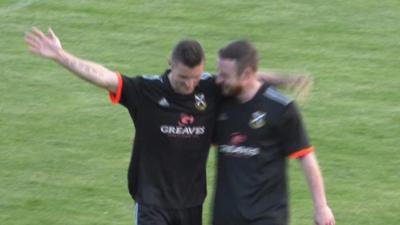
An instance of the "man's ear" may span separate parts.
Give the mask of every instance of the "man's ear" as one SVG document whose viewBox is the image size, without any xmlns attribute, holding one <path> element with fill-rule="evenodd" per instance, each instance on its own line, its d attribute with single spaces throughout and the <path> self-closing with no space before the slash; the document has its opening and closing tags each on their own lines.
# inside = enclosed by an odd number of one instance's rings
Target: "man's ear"
<svg viewBox="0 0 400 225">
<path fill-rule="evenodd" d="M 169 67 L 171 70 L 172 66 L 172 60 L 170 58 L 167 60 L 168 62 Z"/>
<path fill-rule="evenodd" d="M 248 66 L 248 67 L 245 68 L 241 75 L 241 79 L 246 80 L 250 79 L 251 77 L 252 75 L 253 77 L 254 72 L 252 68 Z"/>
</svg>

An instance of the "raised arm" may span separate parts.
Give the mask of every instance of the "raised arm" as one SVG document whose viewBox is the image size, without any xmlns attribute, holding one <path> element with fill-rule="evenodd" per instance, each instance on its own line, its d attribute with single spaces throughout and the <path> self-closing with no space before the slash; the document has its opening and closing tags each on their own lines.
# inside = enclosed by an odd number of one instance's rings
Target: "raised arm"
<svg viewBox="0 0 400 225">
<path fill-rule="evenodd" d="M 118 85 L 118 79 L 115 72 L 112 71 L 99 64 L 81 59 L 69 53 L 63 49 L 61 43 L 58 38 L 54 33 L 50 27 L 47 35 L 35 27 L 32 30 L 26 33 L 25 40 L 29 47 L 30 51 L 46 59 L 52 59 L 72 72 L 82 79 L 97 86 L 113 92 L 116 92 Z"/>
<path fill-rule="evenodd" d="M 335 225 L 335 219 L 333 214 L 327 203 L 323 181 L 323 179 L 314 153 L 311 153 L 299 159 L 302 166 L 305 175 L 313 198 L 314 206 L 314 219 L 316 225 Z"/>
</svg>

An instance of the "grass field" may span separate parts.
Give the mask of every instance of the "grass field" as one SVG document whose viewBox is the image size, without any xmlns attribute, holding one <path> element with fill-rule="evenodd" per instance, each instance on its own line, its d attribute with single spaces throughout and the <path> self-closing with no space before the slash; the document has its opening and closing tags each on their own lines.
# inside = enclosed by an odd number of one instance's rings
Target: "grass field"
<svg viewBox="0 0 400 225">
<path fill-rule="evenodd" d="M 400 201 L 400 159 L 397 155 L 400 141 L 400 58 L 400 2 L 396 0 L 384 0 L 318 1 L 314 0 L 266 1 L 221 0 L 185 1 L 72 0 L 66 1 L 34 0 L 0 0 L 0 7 L 0 182 L 0 223 L 5 225 L 52 224 L 72 225 L 133 224 L 133 204 L 126 189 L 126 173 L 130 155 L 133 127 L 127 111 L 119 106 L 113 106 L 109 103 L 106 92 L 84 83 L 54 63 L 29 54 L 23 41 L 24 32 L 35 26 L 45 30 L 50 25 L 61 39 L 65 49 L 81 57 L 101 63 L 114 70 L 133 75 L 146 73 L 159 74 L 165 69 L 171 49 L 178 40 L 189 37 L 200 40 L 207 52 L 207 71 L 215 72 L 216 51 L 233 39 L 248 38 L 256 44 L 262 57 L 261 67 L 292 72 L 307 72 L 313 74 L 316 82 L 312 97 L 302 109 L 312 141 L 318 150 L 317 154 L 324 174 L 328 198 L 339 225 L 390 225 L 399 223 Z M 311 199 L 298 163 L 294 161 L 290 163 L 291 219 L 293 225 L 311 225 L 313 212 Z M 212 151 L 208 163 L 209 193 L 204 209 L 204 224 L 209 224 L 210 198 L 214 181 L 214 155 Z"/>
</svg>

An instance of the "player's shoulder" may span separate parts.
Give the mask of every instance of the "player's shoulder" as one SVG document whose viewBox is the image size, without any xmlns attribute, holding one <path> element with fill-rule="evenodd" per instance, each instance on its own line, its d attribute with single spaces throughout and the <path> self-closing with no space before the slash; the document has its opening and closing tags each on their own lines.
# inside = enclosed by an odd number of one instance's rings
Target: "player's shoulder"
<svg viewBox="0 0 400 225">
<path fill-rule="evenodd" d="M 152 74 L 143 74 L 136 77 L 138 85 L 143 89 L 150 88 L 150 89 L 159 88 L 157 89 L 164 87 L 166 82 L 162 75 Z"/>
<path fill-rule="evenodd" d="M 216 88 L 215 78 L 211 73 L 203 72 L 200 78 L 199 84 L 200 88 L 210 89 L 211 87 L 212 89 Z"/>
<path fill-rule="evenodd" d="M 163 77 L 159 75 L 149 74 L 141 74 L 143 75 L 139 75 L 127 77 L 124 78 L 124 82 L 123 86 L 127 88 L 131 88 L 137 90 L 145 91 L 147 90 L 151 92 L 155 90 L 155 89 L 159 89 L 163 88 L 164 84 L 164 82 L 162 78 Z"/>
<path fill-rule="evenodd" d="M 295 106 L 294 99 L 288 96 L 287 96 L 278 90 L 273 86 L 269 86 L 263 90 L 262 95 L 263 100 L 262 107 L 267 111 L 269 115 L 271 120 L 271 123 L 274 123 L 280 121 L 288 115 L 295 110 Z"/>
<path fill-rule="evenodd" d="M 122 77 L 127 80 L 137 81 L 144 82 L 162 82 L 162 77 L 161 75 L 149 74 L 144 74 L 140 75 L 130 76 L 123 74 Z"/>
<path fill-rule="evenodd" d="M 214 85 L 215 83 L 215 75 L 214 77 L 211 73 L 205 72 L 204 71 L 201 75 L 199 83 L 201 85 Z"/>
<path fill-rule="evenodd" d="M 210 80 L 214 81 L 212 80 L 214 80 L 214 76 L 210 73 L 206 72 L 203 72 L 201 75 L 200 80 L 208 81 L 207 80 L 209 81 Z"/>
<path fill-rule="evenodd" d="M 264 91 L 263 90 L 262 97 L 267 101 L 273 103 L 279 106 L 285 107 L 289 105 L 289 104 L 293 102 L 293 99 L 285 95 L 278 90 L 273 86 L 267 86 Z"/>
<path fill-rule="evenodd" d="M 163 81 L 162 77 L 161 75 L 151 74 L 144 74 L 137 77 L 143 81 L 143 82 L 156 83 L 162 83 Z"/>
</svg>

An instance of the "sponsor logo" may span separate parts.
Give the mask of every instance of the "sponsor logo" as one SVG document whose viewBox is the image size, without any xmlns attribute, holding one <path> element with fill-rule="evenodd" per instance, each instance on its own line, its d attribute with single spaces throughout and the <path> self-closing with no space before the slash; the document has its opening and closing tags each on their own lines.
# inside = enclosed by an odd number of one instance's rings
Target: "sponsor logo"
<svg viewBox="0 0 400 225">
<path fill-rule="evenodd" d="M 178 123 L 179 126 L 187 126 L 194 123 L 194 117 L 191 115 L 186 114 L 182 113 L 180 116 L 180 121 Z"/>
<path fill-rule="evenodd" d="M 266 113 L 261 111 L 257 111 L 253 113 L 252 114 L 249 122 L 249 126 L 254 129 L 256 129 L 260 128 L 265 125 L 266 121 Z"/>
<path fill-rule="evenodd" d="M 161 132 L 168 135 L 176 137 L 180 136 L 185 137 L 196 136 L 204 134 L 205 130 L 205 128 L 203 127 L 180 127 L 163 125 L 163 126 L 160 127 Z"/>
<path fill-rule="evenodd" d="M 195 120 L 194 116 L 188 114 L 182 113 L 180 116 L 177 126 L 165 125 L 160 126 L 160 131 L 164 134 L 168 135 L 169 137 L 184 138 L 188 138 L 197 137 L 204 134 L 205 132 L 205 126 L 192 126 L 192 125 L 195 121 Z"/>
<path fill-rule="evenodd" d="M 230 156 L 237 157 L 247 158 L 258 155 L 260 150 L 257 148 L 253 147 L 241 146 L 240 145 L 247 141 L 248 137 L 245 135 L 238 133 L 240 132 L 236 132 L 231 134 L 231 139 L 230 137 L 229 145 L 220 145 L 219 148 L 219 152 L 223 153 Z"/>
<path fill-rule="evenodd" d="M 242 146 L 226 145 L 220 145 L 219 147 L 219 151 L 226 154 L 237 157 L 250 157 L 255 156 L 259 154 L 259 148 L 249 147 Z"/>
<path fill-rule="evenodd" d="M 235 145 L 239 145 L 246 141 L 247 140 L 247 136 L 245 135 L 243 135 L 238 132 L 235 132 L 231 134 L 230 144 Z"/>
<path fill-rule="evenodd" d="M 196 109 L 200 110 L 198 111 L 203 111 L 207 108 L 207 104 L 205 100 L 205 97 L 203 93 L 199 93 L 194 95 L 195 99 L 195 105 Z"/>
</svg>

